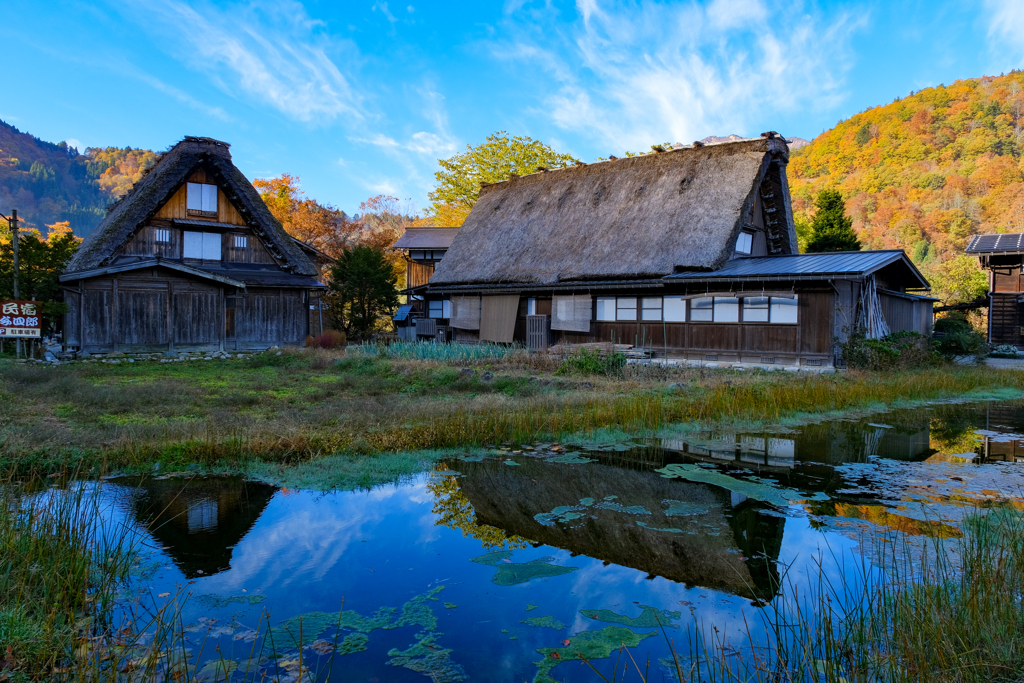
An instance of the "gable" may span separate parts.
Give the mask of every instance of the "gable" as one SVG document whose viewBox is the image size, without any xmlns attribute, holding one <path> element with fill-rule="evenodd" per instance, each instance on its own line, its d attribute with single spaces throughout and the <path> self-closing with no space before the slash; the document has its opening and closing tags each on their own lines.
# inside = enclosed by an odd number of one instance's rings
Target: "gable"
<svg viewBox="0 0 1024 683">
<path fill-rule="evenodd" d="M 317 276 L 317 268 L 272 215 L 251 183 L 232 162 L 227 143 L 200 137 L 186 137 L 161 156 L 157 163 L 138 181 L 124 197 L 109 207 L 107 215 L 97 228 L 87 236 L 66 269 L 66 273 L 82 272 L 108 264 L 122 252 L 127 243 L 138 235 L 141 228 L 159 222 L 179 227 L 198 225 L 202 230 L 210 223 L 210 229 L 230 230 L 244 225 L 254 234 L 281 268 L 299 276 Z M 215 215 L 190 215 L 187 203 L 187 183 L 200 168 L 217 184 L 218 211 Z M 185 205 L 183 218 L 157 217 L 158 213 L 181 215 L 183 200 Z M 178 195 L 185 186 L 185 196 Z"/>
<path fill-rule="evenodd" d="M 154 218 L 174 220 L 207 220 L 213 222 L 245 226 L 245 221 L 237 209 L 230 201 L 222 188 L 217 186 L 216 216 L 210 216 L 196 215 L 188 211 L 187 204 L 189 183 L 208 185 L 217 185 L 216 180 L 204 168 L 198 168 L 191 174 L 181 186 L 155 213 Z"/>
</svg>

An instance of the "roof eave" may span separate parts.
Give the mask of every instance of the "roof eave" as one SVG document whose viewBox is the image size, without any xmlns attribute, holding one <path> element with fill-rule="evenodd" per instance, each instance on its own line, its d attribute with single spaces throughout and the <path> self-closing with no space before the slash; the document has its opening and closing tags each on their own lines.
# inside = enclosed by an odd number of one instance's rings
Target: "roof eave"
<svg viewBox="0 0 1024 683">
<path fill-rule="evenodd" d="M 245 288 L 246 284 L 241 281 L 187 265 L 155 258 L 126 264 L 108 266 L 80 271 L 64 273 L 59 278 L 61 282 L 68 282 L 106 275 L 155 267 L 161 267 L 202 278 L 211 280 L 234 287 Z"/>
</svg>

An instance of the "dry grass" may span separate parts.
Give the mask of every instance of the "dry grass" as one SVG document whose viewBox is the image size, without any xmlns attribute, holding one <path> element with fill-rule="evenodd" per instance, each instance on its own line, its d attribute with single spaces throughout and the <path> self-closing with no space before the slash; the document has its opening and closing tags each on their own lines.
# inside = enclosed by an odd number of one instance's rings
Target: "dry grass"
<svg viewBox="0 0 1024 683">
<path fill-rule="evenodd" d="M 434 360 L 394 360 L 324 349 L 307 349 L 245 360 L 48 367 L 0 364 L 0 465 L 40 469 L 148 467 L 156 459 L 172 466 L 219 463 L 230 468 L 252 458 L 285 463 L 301 462 L 335 452 L 376 453 L 528 440 L 614 427 L 629 431 L 655 429 L 672 423 L 741 420 L 775 421 L 797 413 L 817 413 L 918 400 L 957 397 L 973 392 L 1022 387 L 1024 373 L 968 367 L 888 374 L 856 373 L 821 375 L 629 366 L 620 376 L 553 376 L 556 360 L 519 351 L 469 368 Z"/>
</svg>

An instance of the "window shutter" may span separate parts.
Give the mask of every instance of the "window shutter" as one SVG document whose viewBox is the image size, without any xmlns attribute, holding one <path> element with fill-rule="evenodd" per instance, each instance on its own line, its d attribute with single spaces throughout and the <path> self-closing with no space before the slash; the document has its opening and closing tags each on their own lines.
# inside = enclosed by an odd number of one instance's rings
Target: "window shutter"
<svg viewBox="0 0 1024 683">
<path fill-rule="evenodd" d="M 201 211 L 203 203 L 203 185 L 196 183 L 187 183 L 187 210 Z"/>
<path fill-rule="evenodd" d="M 202 211 L 207 212 L 217 212 L 217 185 L 202 184 Z"/>
<path fill-rule="evenodd" d="M 199 232 L 184 231 L 183 258 L 203 259 L 203 233 Z"/>
<path fill-rule="evenodd" d="M 221 250 L 222 238 L 220 234 L 216 233 L 202 233 L 203 237 L 202 248 L 202 258 L 205 260 L 221 260 Z"/>
</svg>

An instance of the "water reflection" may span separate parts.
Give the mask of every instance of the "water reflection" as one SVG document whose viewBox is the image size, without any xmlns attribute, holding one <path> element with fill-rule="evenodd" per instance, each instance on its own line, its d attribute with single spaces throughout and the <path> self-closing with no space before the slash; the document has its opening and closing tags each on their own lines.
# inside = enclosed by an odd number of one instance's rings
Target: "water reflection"
<svg viewBox="0 0 1024 683">
<path fill-rule="evenodd" d="M 190 479 L 145 477 L 137 480 L 121 479 L 118 483 L 124 486 L 135 486 L 128 498 L 130 509 L 139 524 L 146 527 L 188 579 L 212 575 L 230 568 L 233 549 L 251 529 L 278 489 L 265 484 L 247 481 L 240 477 L 194 477 Z"/>
<path fill-rule="evenodd" d="M 685 585 L 711 588 L 750 599 L 770 600 L 778 585 L 778 559 L 785 519 L 761 514 L 759 504 L 716 487 L 667 479 L 654 472 L 595 463 L 565 468 L 538 460 L 525 460 L 513 467 L 498 461 L 459 464 L 458 487 L 474 511 L 476 524 L 514 537 L 646 572 L 649 578 L 662 577 Z M 552 512 L 559 518 L 547 523 Z"/>
</svg>

